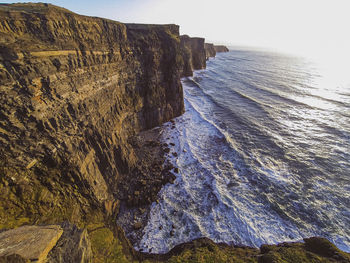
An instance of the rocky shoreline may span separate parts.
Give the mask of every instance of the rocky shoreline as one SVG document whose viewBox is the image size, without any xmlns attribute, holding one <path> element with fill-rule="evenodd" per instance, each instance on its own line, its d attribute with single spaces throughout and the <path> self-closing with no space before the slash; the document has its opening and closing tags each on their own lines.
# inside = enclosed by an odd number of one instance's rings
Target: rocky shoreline
<svg viewBox="0 0 350 263">
<path fill-rule="evenodd" d="M 132 144 L 135 149 L 138 149 L 138 157 L 143 163 L 142 173 L 138 174 L 139 177 L 125 178 L 125 185 L 129 186 L 134 185 L 138 186 L 136 191 L 132 195 L 137 198 L 137 202 L 129 202 L 130 198 L 126 199 L 129 201 L 122 201 L 117 218 L 117 224 L 121 226 L 130 242 L 133 244 L 137 243 L 141 239 L 143 229 L 148 221 L 150 206 L 153 202 L 158 202 L 157 196 L 159 191 L 165 184 L 174 182 L 178 169 L 169 162 L 167 161 L 165 156 L 170 150 L 169 145 L 161 141 L 160 127 L 157 127 L 151 130 L 144 131 L 132 138 Z"/>
<path fill-rule="evenodd" d="M 201 239 L 175 247 L 169 253 L 162 255 L 135 251 L 132 245 L 139 239 L 148 217 L 150 204 L 157 201 L 157 195 L 163 185 L 174 182 L 178 169 L 165 160 L 171 148 L 160 141 L 159 126 L 170 121 L 184 112 L 183 94 L 180 77 L 191 76 L 194 70 L 206 68 L 206 60 L 219 52 L 227 52 L 228 48 L 205 43 L 204 39 L 180 36 L 178 25 L 149 25 L 127 24 L 100 18 L 82 16 L 50 4 L 30 4 L 0 4 L 0 122 L 0 262 L 131 262 L 135 261 L 204 262 L 230 262 L 235 259 L 245 262 L 295 262 L 293 257 L 285 258 L 284 249 L 289 253 L 297 252 L 307 260 L 312 259 L 316 262 L 349 262 L 348 254 L 342 252 L 325 239 L 314 239 L 313 243 L 266 246 L 259 249 L 238 247 L 214 243 L 207 239 Z M 31 241 L 47 236 L 36 253 L 30 255 L 30 242 L 19 245 L 17 250 L 9 249 L 19 242 L 16 233 L 24 233 Z"/>
</svg>

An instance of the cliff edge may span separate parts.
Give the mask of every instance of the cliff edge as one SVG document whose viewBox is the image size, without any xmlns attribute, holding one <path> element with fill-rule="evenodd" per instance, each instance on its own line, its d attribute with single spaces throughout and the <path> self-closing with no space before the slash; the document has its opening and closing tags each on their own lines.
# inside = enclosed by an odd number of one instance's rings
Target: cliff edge
<svg viewBox="0 0 350 263">
<path fill-rule="evenodd" d="M 37 238 L 37 229 L 45 230 L 47 225 L 58 231 L 31 260 L 45 260 L 42 255 L 50 262 L 129 262 L 136 260 L 187 262 L 194 258 L 227 262 L 237 256 L 249 256 L 252 262 L 257 262 L 259 251 L 251 248 L 240 251 L 234 247 L 215 244 L 207 240 L 201 240 L 176 248 L 164 256 L 141 253 L 134 250 L 120 227 L 115 224 L 120 207 L 134 207 L 147 206 L 156 200 L 158 192 L 165 183 L 171 182 L 170 167 L 164 169 L 161 154 L 149 155 L 163 149 L 159 142 L 150 139 L 139 141 L 138 134 L 184 113 L 184 101 L 180 77 L 191 75 L 193 70 L 205 68 L 205 50 L 203 38 L 180 37 L 178 25 L 152 25 L 126 24 L 102 18 L 82 16 L 50 4 L 0 4 L 0 169 L 0 231 L 24 225 L 42 225 L 29 232 Z M 6 255 L 2 249 L 0 263 L 12 260 L 27 262 L 20 254 Z M 11 232 L 5 232 L 2 236 L 11 237 Z M 345 254 L 333 250 L 343 258 Z"/>
<path fill-rule="evenodd" d="M 11 228 L 21 224 L 56 223 L 66 220 L 81 225 L 96 221 L 101 222 L 107 214 L 113 214 L 121 202 L 132 204 L 140 202 L 151 203 L 165 181 L 151 181 L 144 187 L 138 178 L 143 174 L 152 177 L 153 171 L 138 158 L 129 139 L 140 131 L 151 128 L 182 114 L 184 110 L 183 94 L 180 79 L 181 67 L 179 27 L 175 25 L 147 25 L 125 24 L 105 19 L 82 16 L 49 4 L 0 4 L 0 101 L 1 105 L 0 136 L 1 146 L 0 153 L 0 228 Z M 134 195 L 138 187 L 150 194 L 149 199 Z"/>
<path fill-rule="evenodd" d="M 229 52 L 229 50 L 226 46 L 222 45 L 214 45 L 214 48 L 216 52 Z"/>
<path fill-rule="evenodd" d="M 182 35 L 181 37 L 180 35 L 181 43 L 181 54 L 183 58 L 183 69 L 181 75 L 183 77 L 192 76 L 194 70 L 206 69 L 206 53 L 204 43 L 204 38 L 192 37 L 187 36 L 189 35 Z"/>
</svg>

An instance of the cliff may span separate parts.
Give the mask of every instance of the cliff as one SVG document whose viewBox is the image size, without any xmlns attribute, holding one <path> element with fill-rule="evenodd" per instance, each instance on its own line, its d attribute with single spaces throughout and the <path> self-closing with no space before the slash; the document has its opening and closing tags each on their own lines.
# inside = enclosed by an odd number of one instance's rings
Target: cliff
<svg viewBox="0 0 350 263">
<path fill-rule="evenodd" d="M 0 136 L 1 143 L 0 214 L 0 227 L 11 227 L 24 223 L 51 223 L 66 220 L 76 223 L 86 222 L 107 207 L 112 211 L 120 201 L 137 202 L 134 192 L 138 181 L 128 184 L 126 180 L 130 181 L 145 169 L 128 140 L 139 131 L 151 128 L 182 114 L 184 110 L 183 95 L 180 79 L 181 66 L 179 28 L 175 25 L 128 25 L 106 19 L 81 16 L 59 7 L 46 4 L 1 4 L 0 9 L 0 101 L 1 105 Z"/>
<path fill-rule="evenodd" d="M 52 262 L 127 262 L 134 260 L 181 262 L 228 262 L 237 260 L 255 262 L 260 258 L 268 262 L 295 262 L 289 259 L 295 251 L 287 246 L 277 246 L 265 247 L 260 250 L 252 248 L 241 248 L 214 243 L 206 239 L 197 240 L 177 247 L 165 255 L 155 255 L 138 252 L 133 249 L 123 230 L 115 223 L 120 207 L 135 207 L 140 215 L 150 203 L 154 202 L 161 187 L 172 179 L 168 172 L 174 168 L 167 165 L 164 169 L 161 153 L 169 149 L 139 132 L 147 130 L 182 114 L 184 110 L 183 94 L 179 76 L 192 75 L 192 70 L 205 68 L 205 56 L 204 38 L 179 37 L 179 27 L 175 25 L 151 25 L 125 24 L 105 19 L 78 15 L 65 9 L 48 4 L 0 4 L 0 189 L 0 218 L 1 244 L 0 262 L 26 262 L 30 259 Z M 315 242 L 305 250 L 300 244 L 296 245 L 303 257 L 314 262 L 329 262 L 323 257 L 329 257 L 333 263 L 337 257 L 347 263 L 347 256 L 325 240 L 321 245 Z M 38 240 L 42 241 L 41 246 L 34 242 L 33 246 L 37 251 L 22 247 L 13 250 L 7 241 L 15 237 L 14 233 L 25 233 L 31 242 Z M 6 255 L 6 249 L 16 252 L 36 252 Z M 45 225 L 36 227 L 17 227 L 22 225 Z M 267 261 L 276 258 L 286 261 Z M 139 228 L 140 224 L 134 224 L 133 228 Z M 316 249 L 324 246 L 321 252 Z M 2 230 L 16 228 L 7 232 Z"/>
<path fill-rule="evenodd" d="M 192 76 L 193 74 L 193 70 L 205 69 L 206 67 L 206 53 L 204 43 L 204 38 L 190 37 L 186 35 L 183 35 L 179 38 L 181 38 L 181 52 L 183 59 L 183 69 L 181 75 L 183 77 L 188 76 Z"/>
<path fill-rule="evenodd" d="M 209 43 L 205 43 L 205 49 L 206 55 L 206 59 L 209 59 L 209 57 L 215 57 L 216 55 L 216 51 L 214 47 L 214 44 Z"/>
<path fill-rule="evenodd" d="M 216 52 L 229 52 L 229 50 L 226 46 L 222 45 L 214 45 L 214 48 Z"/>
</svg>

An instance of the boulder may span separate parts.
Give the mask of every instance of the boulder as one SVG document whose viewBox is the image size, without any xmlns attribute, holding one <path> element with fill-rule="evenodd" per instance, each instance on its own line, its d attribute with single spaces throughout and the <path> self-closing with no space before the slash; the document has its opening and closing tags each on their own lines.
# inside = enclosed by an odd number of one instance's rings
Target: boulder
<svg viewBox="0 0 350 263">
<path fill-rule="evenodd" d="M 50 251 L 56 244 L 63 232 L 62 228 L 57 225 L 50 225 L 46 226 L 24 226 L 14 229 L 6 231 L 0 233 L 0 256 L 8 256 L 16 254 L 25 259 L 33 261 L 41 262 L 45 262 L 47 256 Z"/>
</svg>

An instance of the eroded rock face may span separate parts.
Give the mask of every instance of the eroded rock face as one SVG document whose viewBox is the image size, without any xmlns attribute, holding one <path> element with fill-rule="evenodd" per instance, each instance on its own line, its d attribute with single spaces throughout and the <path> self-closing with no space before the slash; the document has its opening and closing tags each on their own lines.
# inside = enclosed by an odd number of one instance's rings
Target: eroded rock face
<svg viewBox="0 0 350 263">
<path fill-rule="evenodd" d="M 107 203 L 120 197 L 118 186 L 121 175 L 129 174 L 138 167 L 139 161 L 127 140 L 139 131 L 151 128 L 182 114 L 184 110 L 183 94 L 180 79 L 181 62 L 179 28 L 175 25 L 147 25 L 125 24 L 105 19 L 81 16 L 59 7 L 46 4 L 1 4 L 0 9 L 0 124 L 0 170 L 3 175 L 0 179 L 0 227 L 12 227 L 14 218 L 20 222 L 59 222 L 66 219 L 76 222 L 84 220 Z"/>
<path fill-rule="evenodd" d="M 193 70 L 205 69 L 206 67 L 206 53 L 204 45 L 204 38 L 190 37 L 186 35 L 183 35 L 179 38 L 181 38 L 181 51 L 183 59 L 183 68 L 181 76 L 183 77 L 188 76 L 192 76 L 193 74 Z"/>
<path fill-rule="evenodd" d="M 47 263 L 87 263 L 92 262 L 92 256 L 91 243 L 86 229 L 80 229 L 74 225 L 64 222 L 61 226 L 64 232 L 54 248 L 50 252 L 47 258 Z"/>
<path fill-rule="evenodd" d="M 209 57 L 214 57 L 216 56 L 216 52 L 214 46 L 214 44 L 209 43 L 205 43 L 206 59 L 209 59 Z"/>
<path fill-rule="evenodd" d="M 214 48 L 216 52 L 229 52 L 229 50 L 226 46 L 222 45 L 214 45 Z"/>
</svg>

